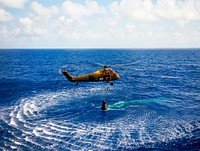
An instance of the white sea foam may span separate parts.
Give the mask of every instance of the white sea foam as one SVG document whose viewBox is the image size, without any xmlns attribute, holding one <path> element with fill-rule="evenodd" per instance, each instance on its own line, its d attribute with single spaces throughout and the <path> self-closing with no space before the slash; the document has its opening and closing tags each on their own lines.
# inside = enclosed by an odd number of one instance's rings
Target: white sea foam
<svg viewBox="0 0 200 151">
<path fill-rule="evenodd" d="M 23 114 L 27 116 L 27 117 L 31 116 L 30 109 L 30 107 L 29 102 L 26 102 L 23 107 Z"/>
<path fill-rule="evenodd" d="M 11 147 L 11 149 L 15 150 L 19 147 L 15 146 L 11 146 L 13 145 L 9 146 Z"/>
<path fill-rule="evenodd" d="M 103 89 L 100 87 L 99 87 L 86 90 L 79 88 L 78 92 L 74 91 L 74 96 L 71 95 L 71 92 L 60 92 L 39 94 L 31 97 L 22 99 L 13 109 L 10 113 L 10 120 L 9 124 L 14 127 L 19 129 L 26 141 L 41 147 L 45 148 L 42 143 L 37 141 L 37 137 L 48 143 L 55 142 L 50 148 L 52 149 L 56 148 L 61 144 L 66 146 L 70 146 L 75 149 L 81 149 L 84 145 L 88 149 L 96 148 L 100 149 L 108 149 L 111 147 L 121 147 L 134 145 L 137 146 L 144 145 L 148 143 L 163 142 L 167 142 L 171 140 L 183 137 L 190 134 L 194 130 L 194 126 L 191 123 L 184 120 L 173 120 L 166 119 L 161 115 L 158 116 L 156 112 L 149 111 L 144 108 L 135 108 L 136 111 L 132 110 L 126 111 L 126 115 L 115 119 L 113 121 L 104 123 L 88 122 L 77 122 L 73 120 L 74 116 L 77 118 L 87 113 L 81 112 L 81 114 L 77 114 L 73 116 L 67 116 L 68 118 L 64 120 L 57 118 L 57 115 L 54 117 L 49 116 L 48 110 L 59 111 L 57 107 L 74 101 L 73 97 L 77 97 L 79 100 L 76 99 L 77 102 L 83 98 L 87 98 L 92 94 L 96 95 Z M 24 145 L 24 144 L 16 140 L 15 145 Z M 195 127 L 199 127 L 199 123 L 197 123 Z M 12 133 L 15 138 L 19 137 Z M 64 105 L 62 109 L 66 109 Z M 35 138 L 34 141 L 31 137 Z M 151 131 L 148 129 L 154 129 Z"/>
<path fill-rule="evenodd" d="M 66 130 L 70 127 L 62 125 L 60 123 L 56 123 L 50 122 L 47 124 L 53 127 L 57 127 L 57 128 Z"/>
<path fill-rule="evenodd" d="M 26 121 L 23 116 L 24 114 L 23 115 L 23 110 L 19 110 L 17 113 L 16 118 L 21 122 L 25 123 Z"/>
<path fill-rule="evenodd" d="M 17 145 L 25 146 L 24 145 L 24 144 L 18 141 L 12 141 Z"/>
<path fill-rule="evenodd" d="M 16 122 L 16 119 L 13 117 L 11 117 L 10 121 L 10 125 L 17 127 L 18 126 Z"/>
<path fill-rule="evenodd" d="M 66 131 L 66 130 L 55 127 L 52 126 L 51 129 L 57 131 L 57 132 L 61 132 L 65 133 Z M 63 137 L 65 136 L 61 135 L 59 136 L 63 136 Z"/>
<path fill-rule="evenodd" d="M 45 148 L 40 142 L 36 142 L 31 139 L 30 136 L 26 136 L 25 139 L 25 141 L 30 142 L 30 143 L 40 147 L 44 149 Z"/>
</svg>

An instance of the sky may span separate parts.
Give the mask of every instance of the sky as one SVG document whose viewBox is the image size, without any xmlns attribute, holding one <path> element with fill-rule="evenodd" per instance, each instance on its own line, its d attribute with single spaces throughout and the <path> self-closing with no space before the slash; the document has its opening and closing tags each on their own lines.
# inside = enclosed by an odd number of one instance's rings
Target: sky
<svg viewBox="0 0 200 151">
<path fill-rule="evenodd" d="M 200 0 L 0 0 L 0 48 L 200 48 Z"/>
</svg>

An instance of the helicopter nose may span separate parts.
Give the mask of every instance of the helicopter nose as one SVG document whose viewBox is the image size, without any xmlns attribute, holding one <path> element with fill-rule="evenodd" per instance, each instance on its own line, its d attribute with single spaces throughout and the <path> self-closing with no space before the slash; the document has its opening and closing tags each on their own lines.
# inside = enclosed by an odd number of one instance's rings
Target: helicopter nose
<svg viewBox="0 0 200 151">
<path fill-rule="evenodd" d="M 117 79 L 120 77 L 118 73 L 115 73 L 116 80 Z"/>
</svg>

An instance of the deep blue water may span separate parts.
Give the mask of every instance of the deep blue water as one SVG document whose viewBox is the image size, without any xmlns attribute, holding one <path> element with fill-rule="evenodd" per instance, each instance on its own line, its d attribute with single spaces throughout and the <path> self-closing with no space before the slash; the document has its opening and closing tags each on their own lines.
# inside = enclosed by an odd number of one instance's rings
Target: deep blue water
<svg viewBox="0 0 200 151">
<path fill-rule="evenodd" d="M 0 150 L 147 150 L 200 150 L 200 49 L 169 49 L 162 50 L 144 49 L 140 50 L 122 49 L 112 50 L 100 49 L 59 50 L 53 49 L 39 50 L 6 50 L 0 49 Z M 90 73 L 102 68 L 101 64 L 110 67 L 120 74 L 120 79 L 114 82 L 114 86 L 109 88 L 108 94 L 105 88 L 107 84 L 103 82 L 79 83 L 78 87 L 74 83 L 70 83 L 63 75 L 58 72 L 64 64 L 70 73 L 75 76 Z M 106 99 L 110 109 L 106 112 L 100 110 L 103 99 Z"/>
</svg>

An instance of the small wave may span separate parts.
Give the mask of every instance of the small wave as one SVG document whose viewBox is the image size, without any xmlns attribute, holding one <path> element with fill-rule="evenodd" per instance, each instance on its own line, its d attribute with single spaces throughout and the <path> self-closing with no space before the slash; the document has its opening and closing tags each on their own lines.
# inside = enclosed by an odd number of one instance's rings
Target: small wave
<svg viewBox="0 0 200 151">
<path fill-rule="evenodd" d="M 160 78 L 169 79 L 176 79 L 180 77 L 172 76 L 160 76 Z"/>
<path fill-rule="evenodd" d="M 87 150 L 93 149 L 102 150 L 108 150 L 112 148 L 118 149 L 126 147 L 128 149 L 138 148 L 139 146 L 143 146 L 160 142 L 168 142 L 191 134 L 200 125 L 196 122 L 197 127 L 189 121 L 182 120 L 174 118 L 166 118 L 168 113 L 163 110 L 156 110 L 150 105 L 156 103 L 156 105 L 166 105 L 169 101 L 165 98 L 158 98 L 138 100 L 124 101 L 119 102 L 109 105 L 110 110 L 107 112 L 96 111 L 96 108 L 92 110 L 85 110 L 85 105 L 83 100 L 88 99 L 93 95 L 97 97 L 102 90 L 100 87 L 88 89 L 80 88 L 76 91 L 72 90 L 59 92 L 51 92 L 40 94 L 19 100 L 15 107 L 7 109 L 10 113 L 1 115 L 2 119 L 12 128 L 13 128 L 11 133 L 12 137 L 11 144 L 12 148 L 17 148 L 18 146 L 22 146 L 31 150 L 28 146 L 32 143 L 32 147 L 36 147 L 39 149 L 58 149 L 62 150 L 66 149 L 78 150 L 83 149 L 83 145 Z M 138 106 L 133 108 L 129 106 Z M 73 106 L 69 105 L 73 102 Z M 121 111 L 117 109 L 125 109 Z M 18 141 L 16 140 L 24 140 L 22 141 Z"/>
</svg>

